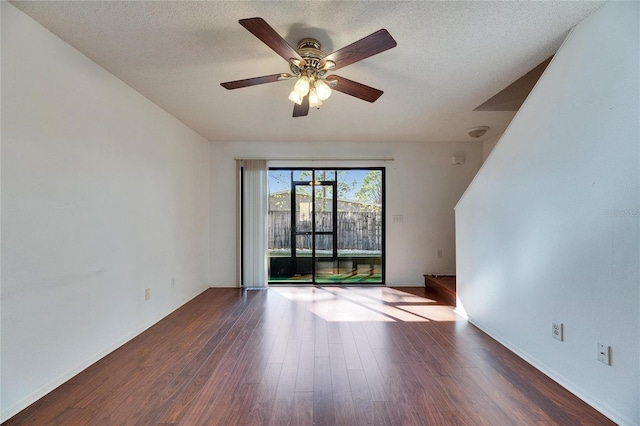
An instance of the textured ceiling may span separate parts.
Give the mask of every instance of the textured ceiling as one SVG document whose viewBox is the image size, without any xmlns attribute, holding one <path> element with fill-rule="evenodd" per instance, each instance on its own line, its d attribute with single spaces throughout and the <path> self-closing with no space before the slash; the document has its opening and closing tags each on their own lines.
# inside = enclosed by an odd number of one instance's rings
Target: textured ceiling
<svg viewBox="0 0 640 426">
<path fill-rule="evenodd" d="M 573 26 L 601 6 L 602 2 L 391 2 L 352 1 L 346 2 L 228 2 L 210 1 L 200 2 L 134 1 L 116 2 L 12 1 L 14 5 L 174 116 L 211 141 L 458 141 L 473 140 L 465 133 L 468 128 L 486 124 L 492 128 L 482 140 L 503 132 L 515 113 L 472 110 L 554 53 Z M 398 43 L 397 47 L 340 70 L 339 75 L 382 90 L 385 94 L 373 104 L 336 92 L 320 110 L 312 109 L 307 117 L 291 118 L 293 104 L 286 99 L 294 82 L 286 81 L 228 91 L 220 86 L 221 82 L 289 71 L 288 64 L 238 23 L 239 18 L 262 17 L 294 47 L 301 38 L 312 37 L 321 41 L 323 51 L 332 52 L 383 28 L 387 29 Z"/>
</svg>

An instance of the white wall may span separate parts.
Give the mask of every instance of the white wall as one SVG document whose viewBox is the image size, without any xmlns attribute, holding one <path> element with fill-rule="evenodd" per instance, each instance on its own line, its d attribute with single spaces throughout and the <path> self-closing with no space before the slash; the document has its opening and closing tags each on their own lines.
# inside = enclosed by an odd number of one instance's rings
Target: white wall
<svg viewBox="0 0 640 426">
<path fill-rule="evenodd" d="M 502 135 L 501 134 L 483 142 L 483 157 L 485 162 L 489 155 L 495 147 L 500 139 Z"/>
<path fill-rule="evenodd" d="M 9 4 L 2 1 L 2 240 L 1 397 L 2 420 L 7 418 L 201 292 L 208 286 L 209 150 L 208 142 Z M 151 300 L 144 301 L 144 289 L 151 288 Z M 175 277 L 175 288 L 171 288 L 171 277 Z"/>
<path fill-rule="evenodd" d="M 640 350 L 640 243 L 639 220 L 640 213 L 639 44 L 639 2 L 611 2 L 581 23 L 568 38 L 456 207 L 458 297 L 472 321 L 620 424 L 640 424 Z M 596 341 L 612 346 L 612 366 L 596 361 Z M 565 342 L 559 342 L 551 338 L 551 323 L 554 319 L 565 323 Z"/>
<path fill-rule="evenodd" d="M 332 143 L 319 144 L 246 142 L 213 144 L 211 152 L 211 182 L 212 190 L 211 219 L 211 281 L 213 286 L 234 286 L 236 282 L 235 232 L 236 228 L 235 209 L 235 158 L 267 158 L 271 159 L 300 158 L 394 158 L 393 161 L 358 162 L 354 161 L 325 162 L 274 162 L 271 166 L 335 166 L 339 167 L 386 166 L 386 285 L 423 286 L 423 273 L 455 273 L 454 206 L 482 163 L 482 144 L 478 142 L 442 143 Z M 451 155 L 465 155 L 465 165 L 452 166 Z M 392 223 L 392 215 L 403 215 L 403 223 Z M 436 258 L 436 249 L 442 249 L 443 257 Z"/>
</svg>

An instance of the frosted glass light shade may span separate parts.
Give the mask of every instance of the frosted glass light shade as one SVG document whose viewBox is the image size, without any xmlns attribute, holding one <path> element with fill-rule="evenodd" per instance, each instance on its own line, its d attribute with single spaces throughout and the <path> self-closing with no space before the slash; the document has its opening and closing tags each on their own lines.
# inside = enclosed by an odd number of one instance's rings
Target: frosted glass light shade
<svg viewBox="0 0 640 426">
<path fill-rule="evenodd" d="M 319 79 L 317 80 L 316 80 L 314 85 L 316 90 L 315 90 L 319 99 L 322 101 L 326 100 L 330 97 L 332 92 L 330 87 L 329 86 L 324 80 Z"/>
<path fill-rule="evenodd" d="M 294 86 L 294 91 L 302 98 L 308 94 L 309 93 L 310 85 L 310 81 L 309 77 L 305 76 L 300 76 L 302 77 L 299 77 Z"/>
<path fill-rule="evenodd" d="M 292 90 L 288 98 L 290 100 L 295 103 L 299 105 L 302 103 L 303 97 L 302 97 L 297 93 L 295 89 L 293 90 Z"/>
<path fill-rule="evenodd" d="M 322 105 L 322 102 L 319 98 L 315 89 L 316 88 L 312 88 L 309 93 L 309 106 L 313 108 L 317 108 Z"/>
</svg>

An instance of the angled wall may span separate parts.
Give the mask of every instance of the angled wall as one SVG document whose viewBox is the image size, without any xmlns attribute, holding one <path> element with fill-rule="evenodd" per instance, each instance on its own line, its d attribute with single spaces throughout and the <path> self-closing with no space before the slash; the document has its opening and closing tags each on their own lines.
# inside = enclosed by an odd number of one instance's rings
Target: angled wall
<svg viewBox="0 0 640 426">
<path fill-rule="evenodd" d="M 209 216 L 209 142 L 55 36 L 4 0 L 2 4 L 2 167 L 1 408 L 3 421 L 207 288 Z M 150 300 L 145 301 L 146 288 L 150 288 Z"/>
<path fill-rule="evenodd" d="M 620 424 L 640 424 L 640 273 L 640 159 L 639 98 L 640 2 L 611 2 L 583 21 L 572 32 L 456 207 L 457 264 L 459 299 L 471 321 Z M 596 361 L 596 341 L 612 347 L 611 366 Z M 552 319 L 564 323 L 564 342 L 551 338 Z"/>
</svg>

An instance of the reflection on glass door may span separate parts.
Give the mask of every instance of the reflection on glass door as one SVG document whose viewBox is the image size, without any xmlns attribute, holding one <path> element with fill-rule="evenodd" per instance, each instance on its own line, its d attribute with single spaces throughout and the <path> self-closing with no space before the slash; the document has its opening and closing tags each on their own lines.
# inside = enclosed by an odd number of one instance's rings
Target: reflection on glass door
<svg viewBox="0 0 640 426">
<path fill-rule="evenodd" d="M 272 169 L 269 173 L 269 279 L 271 283 L 300 283 L 339 284 L 362 283 L 379 284 L 383 282 L 383 169 Z"/>
</svg>

